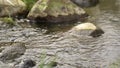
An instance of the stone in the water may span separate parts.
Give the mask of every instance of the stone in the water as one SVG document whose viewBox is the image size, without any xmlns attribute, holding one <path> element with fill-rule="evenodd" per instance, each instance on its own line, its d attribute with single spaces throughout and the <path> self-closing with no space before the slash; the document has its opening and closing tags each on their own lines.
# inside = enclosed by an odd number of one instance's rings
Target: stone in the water
<svg viewBox="0 0 120 68">
<path fill-rule="evenodd" d="M 21 68 L 31 68 L 37 64 L 32 60 L 28 60 L 24 61 L 24 62 Z"/>
<path fill-rule="evenodd" d="M 99 2 L 99 0 L 71 0 L 72 2 L 81 7 L 85 7 L 86 8 L 96 6 Z"/>
<path fill-rule="evenodd" d="M 72 22 L 75 23 L 77 21 L 83 21 L 83 20 L 85 21 L 88 16 L 86 18 L 86 12 L 80 7 L 76 5 L 69 0 L 49 0 L 51 1 L 47 0 L 43 1 L 39 0 L 38 1 L 33 7 L 28 14 L 28 15 L 27 17 L 31 20 L 35 20 L 39 23 L 44 23 L 42 24 L 49 23 L 68 23 Z"/>
<path fill-rule="evenodd" d="M 81 32 L 86 30 L 91 31 L 91 30 L 93 31 L 89 33 L 89 31 L 87 35 L 94 37 L 98 37 L 102 35 L 103 33 L 104 35 L 104 31 L 100 28 L 97 26 L 93 24 L 88 22 L 89 23 L 83 23 L 78 25 L 73 28 L 73 30 L 77 31 L 78 33 L 80 31 Z"/>
<path fill-rule="evenodd" d="M 11 46 L 5 48 L 1 53 L 0 57 L 0 61 L 4 62 L 4 63 L 8 62 L 12 62 L 13 61 L 17 58 L 18 58 L 24 54 L 26 50 L 25 44 L 21 43 L 16 43 L 15 45 L 11 45 Z"/>
<path fill-rule="evenodd" d="M 102 35 L 103 33 L 104 35 L 104 31 L 101 29 L 99 28 L 95 30 L 89 35 L 93 37 L 98 37 Z"/>
<path fill-rule="evenodd" d="M 87 22 L 89 23 L 83 23 L 78 25 L 73 28 L 73 29 L 78 30 L 95 30 L 97 28 L 94 24 Z"/>
</svg>

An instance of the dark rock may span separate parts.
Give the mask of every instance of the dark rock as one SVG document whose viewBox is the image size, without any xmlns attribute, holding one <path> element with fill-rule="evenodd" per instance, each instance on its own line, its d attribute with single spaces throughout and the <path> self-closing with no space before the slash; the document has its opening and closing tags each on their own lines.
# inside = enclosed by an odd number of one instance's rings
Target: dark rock
<svg viewBox="0 0 120 68">
<path fill-rule="evenodd" d="M 104 35 L 104 31 L 101 29 L 99 28 L 95 30 L 89 35 L 93 37 L 98 37 L 102 35 L 103 33 Z"/>
<path fill-rule="evenodd" d="M 84 8 L 96 6 L 99 2 L 99 0 L 71 0 L 72 2 L 81 7 L 86 7 Z"/>
<path fill-rule="evenodd" d="M 0 58 L 1 61 L 4 62 L 4 63 L 13 61 L 17 58 L 23 55 L 26 50 L 25 44 L 21 43 L 17 43 L 15 44 L 5 48 L 1 53 Z"/>
<path fill-rule="evenodd" d="M 37 64 L 32 60 L 26 60 L 26 62 L 25 60 L 22 66 L 22 67 L 19 68 L 31 68 Z"/>
<path fill-rule="evenodd" d="M 53 24 L 64 23 L 74 23 L 78 21 L 82 21 L 83 22 L 87 20 L 88 16 L 88 14 L 83 14 L 79 15 L 75 14 L 74 15 L 62 16 L 55 17 L 51 16 L 43 17 L 39 17 L 35 18 L 35 21 L 40 23 L 43 24 L 41 23 L 46 24 L 50 24 L 48 23 L 52 24 L 51 23 Z"/>
</svg>

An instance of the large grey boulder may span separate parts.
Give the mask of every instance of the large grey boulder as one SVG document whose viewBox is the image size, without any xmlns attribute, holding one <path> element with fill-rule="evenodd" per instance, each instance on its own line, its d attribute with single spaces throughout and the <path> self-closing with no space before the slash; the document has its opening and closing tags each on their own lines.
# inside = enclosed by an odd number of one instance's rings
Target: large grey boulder
<svg viewBox="0 0 120 68">
<path fill-rule="evenodd" d="M 76 5 L 72 2 L 69 0 L 39 0 L 33 7 L 29 13 L 28 16 L 28 18 L 33 19 L 37 18 L 37 20 L 44 22 L 56 22 L 54 23 L 59 22 L 63 22 L 61 23 L 66 22 L 75 21 L 80 20 L 84 18 L 85 11 L 83 9 Z"/>
<path fill-rule="evenodd" d="M 0 17 L 3 16 L 11 16 L 16 14 L 19 13 L 23 12 L 26 8 L 26 7 L 25 3 L 21 0 L 0 0 Z"/>
</svg>

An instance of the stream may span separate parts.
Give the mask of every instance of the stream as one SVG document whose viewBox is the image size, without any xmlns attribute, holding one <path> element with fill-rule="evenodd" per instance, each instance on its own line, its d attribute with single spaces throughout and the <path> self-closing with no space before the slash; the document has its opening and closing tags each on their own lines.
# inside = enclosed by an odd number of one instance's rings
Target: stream
<svg viewBox="0 0 120 68">
<path fill-rule="evenodd" d="M 1 48 L 4 48 L 11 45 L 13 43 L 11 42 L 21 43 L 25 43 L 25 45 L 27 48 L 25 54 L 21 56 L 22 57 L 16 59 L 16 61 L 22 61 L 27 59 L 31 59 L 35 61 L 37 63 L 35 67 L 33 68 L 39 68 L 40 63 L 43 61 L 41 57 L 44 54 L 46 54 L 46 57 L 44 58 L 45 64 L 49 63 L 49 62 L 54 60 L 58 64 L 53 68 L 119 68 L 120 66 L 120 0 L 101 0 L 100 4 L 93 10 L 90 9 L 92 8 L 86 9 L 88 13 L 90 13 L 91 16 L 96 17 L 95 23 L 105 32 L 102 36 L 95 38 L 90 37 L 86 35 L 82 35 L 71 30 L 72 28 L 73 27 L 77 25 L 79 23 L 75 24 L 56 25 L 54 26 L 50 25 L 49 27 L 39 28 L 41 27 L 24 27 L 16 26 L 12 28 L 0 28 L 0 42 Z"/>
</svg>

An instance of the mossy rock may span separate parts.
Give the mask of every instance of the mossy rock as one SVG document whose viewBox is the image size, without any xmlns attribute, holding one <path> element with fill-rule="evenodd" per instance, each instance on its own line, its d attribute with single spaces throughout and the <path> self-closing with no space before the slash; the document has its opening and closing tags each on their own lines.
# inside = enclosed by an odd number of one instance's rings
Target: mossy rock
<svg viewBox="0 0 120 68">
<path fill-rule="evenodd" d="M 36 19 L 37 17 L 37 20 L 44 22 L 56 22 L 54 23 L 59 22 L 67 22 L 75 20 L 78 21 L 76 20 L 81 20 L 81 17 L 83 19 L 85 15 L 84 16 L 85 12 L 82 8 L 81 8 L 76 5 L 69 0 L 39 0 L 33 7 L 29 13 L 28 16 L 28 18 L 32 19 Z"/>
<path fill-rule="evenodd" d="M 26 5 L 28 12 L 38 0 L 22 0 Z"/>
<path fill-rule="evenodd" d="M 13 16 L 19 13 L 21 13 L 26 10 L 26 4 L 21 0 L 0 0 L 0 17 L 5 16 Z"/>
</svg>

